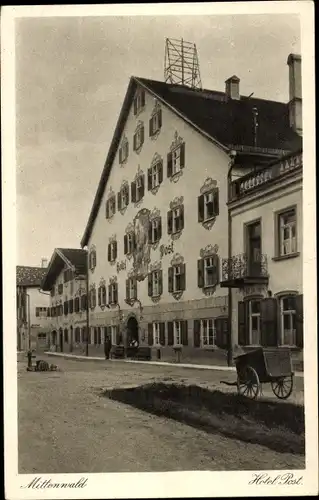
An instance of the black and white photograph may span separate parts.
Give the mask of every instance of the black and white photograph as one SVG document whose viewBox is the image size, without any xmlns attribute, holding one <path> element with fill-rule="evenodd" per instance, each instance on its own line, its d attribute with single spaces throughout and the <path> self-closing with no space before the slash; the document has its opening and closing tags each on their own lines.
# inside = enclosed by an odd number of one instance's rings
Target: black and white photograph
<svg viewBox="0 0 319 500">
<path fill-rule="evenodd" d="M 3 181 L 4 373 L 6 496 L 9 500 L 56 498 L 138 498 L 312 495 L 318 492 L 316 233 L 313 2 L 269 2 L 3 7 L 1 31 Z"/>
</svg>

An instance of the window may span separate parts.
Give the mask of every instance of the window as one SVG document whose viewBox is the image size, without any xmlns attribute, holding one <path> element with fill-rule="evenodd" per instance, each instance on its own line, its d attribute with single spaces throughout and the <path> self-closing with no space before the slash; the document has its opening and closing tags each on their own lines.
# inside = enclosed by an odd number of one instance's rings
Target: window
<svg viewBox="0 0 319 500">
<path fill-rule="evenodd" d="M 133 105 L 134 109 L 134 115 L 138 114 L 144 107 L 145 105 L 145 91 L 141 89 L 139 89 L 134 99 Z"/>
<path fill-rule="evenodd" d="M 294 346 L 296 345 L 296 318 L 295 301 L 295 297 L 291 295 L 291 296 L 282 297 L 280 300 L 281 318 L 281 345 Z"/>
<path fill-rule="evenodd" d="M 110 327 L 111 333 L 111 339 L 112 345 L 117 345 L 118 343 L 118 334 L 117 336 L 118 329 L 117 325 L 113 325 Z"/>
<path fill-rule="evenodd" d="M 126 208 L 128 206 L 129 202 L 129 188 L 128 184 L 125 184 L 121 189 L 118 194 L 117 196 L 118 210 L 122 210 Z"/>
<path fill-rule="evenodd" d="M 162 161 L 158 161 L 148 169 L 148 190 L 154 189 L 160 185 L 162 183 L 163 179 L 163 163 Z"/>
<path fill-rule="evenodd" d="M 161 128 L 162 124 L 162 111 L 159 109 L 151 118 L 149 124 L 149 136 L 151 137 L 157 133 Z"/>
<path fill-rule="evenodd" d="M 45 318 L 47 317 L 47 308 L 45 307 L 36 307 L 36 317 Z"/>
<path fill-rule="evenodd" d="M 198 288 L 205 288 L 214 287 L 218 284 L 219 280 L 219 258 L 217 254 L 215 254 L 198 260 Z"/>
<path fill-rule="evenodd" d="M 200 328 L 201 342 L 202 347 L 209 346 L 215 346 L 216 344 L 216 331 L 215 324 L 213 319 L 203 319 L 200 324 Z"/>
<path fill-rule="evenodd" d="M 77 344 L 81 342 L 81 338 L 80 329 L 81 328 L 77 327 L 75 329 L 74 335 L 75 343 L 77 343 Z"/>
<path fill-rule="evenodd" d="M 181 321 L 174 321 L 173 324 L 174 343 L 175 346 L 179 346 L 182 344 L 181 339 Z"/>
<path fill-rule="evenodd" d="M 94 345 L 101 345 L 101 328 L 99 327 L 94 327 L 94 333 L 93 331 L 94 339 Z"/>
<path fill-rule="evenodd" d="M 155 270 L 148 274 L 148 296 L 153 297 L 157 297 L 161 295 L 162 293 L 162 270 Z"/>
<path fill-rule="evenodd" d="M 74 310 L 73 303 L 73 299 L 71 299 L 70 298 L 68 307 L 69 309 L 69 313 L 72 314 Z"/>
<path fill-rule="evenodd" d="M 90 308 L 93 309 L 96 307 L 96 289 L 94 288 L 92 288 L 89 293 L 90 304 Z"/>
<path fill-rule="evenodd" d="M 50 291 L 51 296 L 53 297 L 55 294 L 55 286 L 52 286 L 51 290 Z"/>
<path fill-rule="evenodd" d="M 89 252 L 89 267 L 92 271 L 96 266 L 96 251 L 97 250 L 93 249 Z"/>
<path fill-rule="evenodd" d="M 80 309 L 80 298 L 78 297 L 76 297 L 74 301 L 74 309 L 76 313 L 78 313 Z"/>
<path fill-rule="evenodd" d="M 82 311 L 86 311 L 87 305 L 87 296 L 84 294 L 85 295 L 81 295 L 81 309 Z"/>
<path fill-rule="evenodd" d="M 142 146 L 144 142 L 144 126 L 142 125 L 140 125 L 137 129 L 133 137 L 133 147 L 134 151 L 135 151 L 139 150 Z"/>
<path fill-rule="evenodd" d="M 297 209 L 293 208 L 282 213 L 278 215 L 279 221 L 279 256 L 284 256 L 292 254 L 297 252 L 296 229 L 296 210 Z"/>
<path fill-rule="evenodd" d="M 106 287 L 103 285 L 99 287 L 98 292 L 98 305 L 101 306 L 105 306 L 106 304 Z"/>
<path fill-rule="evenodd" d="M 66 269 L 63 274 L 64 283 L 66 283 L 72 280 L 73 278 L 73 273 L 71 269 Z"/>
<path fill-rule="evenodd" d="M 68 336 L 68 331 L 66 328 L 64 331 L 64 342 L 67 343 L 68 343 L 68 339 L 69 341 Z"/>
<path fill-rule="evenodd" d="M 137 280 L 134 278 L 130 278 L 126 280 L 126 299 L 129 300 L 133 300 L 137 298 Z"/>
<path fill-rule="evenodd" d="M 183 230 L 184 228 L 184 205 L 180 205 L 179 207 L 176 207 L 168 212 L 167 217 L 168 234 L 174 234 L 179 232 Z"/>
<path fill-rule="evenodd" d="M 139 175 L 134 182 L 131 183 L 131 199 L 133 203 L 139 202 L 144 196 L 145 188 L 144 175 Z"/>
<path fill-rule="evenodd" d="M 183 142 L 182 144 L 169 153 L 167 157 L 167 177 L 171 177 L 177 174 L 184 168 L 185 164 L 185 145 Z"/>
<path fill-rule="evenodd" d="M 115 214 L 116 210 L 116 201 L 115 196 L 113 196 L 109 198 L 106 203 L 106 218 L 110 218 Z"/>
<path fill-rule="evenodd" d="M 158 218 L 151 220 L 149 226 L 149 240 L 151 243 L 155 243 L 160 240 L 162 235 L 161 219 L 159 216 Z"/>
<path fill-rule="evenodd" d="M 215 188 L 207 193 L 205 193 L 198 197 L 198 221 L 203 222 L 207 221 L 216 216 L 219 215 L 219 188 Z"/>
<path fill-rule="evenodd" d="M 154 322 L 153 325 L 153 343 L 155 346 L 159 346 L 160 344 L 160 323 L 156 322 Z"/>
<path fill-rule="evenodd" d="M 124 163 L 127 159 L 129 154 L 129 144 L 127 140 L 124 140 L 122 144 L 119 149 L 119 162 L 120 164 Z"/>
<path fill-rule="evenodd" d="M 63 305 L 63 309 L 64 315 L 68 315 L 68 301 L 65 301 Z"/>
<path fill-rule="evenodd" d="M 117 256 L 117 242 L 115 241 L 113 241 L 108 244 L 108 260 L 109 262 L 113 262 L 116 260 Z"/>
<path fill-rule="evenodd" d="M 185 290 L 185 285 L 186 281 L 185 276 L 185 271 L 186 267 L 185 264 L 179 264 L 181 265 L 176 265 L 169 268 L 168 271 L 168 291 L 171 293 L 179 292 Z"/>
<path fill-rule="evenodd" d="M 117 283 L 111 283 L 109 286 L 108 293 L 109 291 L 109 303 L 112 304 L 117 304 L 118 300 L 118 287 Z"/>
<path fill-rule="evenodd" d="M 250 345 L 261 345 L 261 319 L 260 304 L 260 300 L 249 300 L 249 333 L 250 337 L 249 341 Z"/>
<path fill-rule="evenodd" d="M 58 294 L 60 294 L 60 296 L 63 292 L 63 284 L 59 284 L 58 287 Z"/>
<path fill-rule="evenodd" d="M 127 233 L 129 234 L 124 235 L 124 253 L 125 255 L 129 254 L 128 255 L 132 254 L 135 248 L 135 235 L 133 232 Z"/>
</svg>

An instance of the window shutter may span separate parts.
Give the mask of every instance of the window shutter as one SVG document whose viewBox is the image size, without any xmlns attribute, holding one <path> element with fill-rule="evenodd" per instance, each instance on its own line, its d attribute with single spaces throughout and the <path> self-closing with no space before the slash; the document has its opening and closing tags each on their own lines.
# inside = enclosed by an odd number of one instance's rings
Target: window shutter
<svg viewBox="0 0 319 500">
<path fill-rule="evenodd" d="M 172 152 L 171 152 L 167 154 L 167 176 L 168 178 L 172 176 Z"/>
<path fill-rule="evenodd" d="M 121 337 L 119 329 L 119 325 L 116 325 L 116 345 L 120 345 L 121 339 Z"/>
<path fill-rule="evenodd" d="M 163 322 L 159 323 L 159 336 L 160 344 L 161 346 L 165 346 L 165 324 L 166 323 Z"/>
<path fill-rule="evenodd" d="M 152 238 L 152 221 L 149 221 L 148 230 L 148 241 L 152 243 L 153 243 Z"/>
<path fill-rule="evenodd" d="M 159 182 L 160 185 L 163 181 L 163 161 L 160 161 L 159 164 L 158 170 L 159 174 L 158 176 Z"/>
<path fill-rule="evenodd" d="M 101 306 L 101 285 L 98 289 L 98 306 Z"/>
<path fill-rule="evenodd" d="M 223 344 L 223 324 L 221 319 L 217 318 L 215 321 L 216 336 L 216 340 L 215 341 L 217 346 L 221 348 L 224 347 Z"/>
<path fill-rule="evenodd" d="M 185 143 L 182 143 L 180 149 L 180 167 L 183 168 L 184 168 L 185 164 Z"/>
<path fill-rule="evenodd" d="M 180 208 L 180 225 L 181 229 L 184 229 L 184 205 L 181 205 Z"/>
<path fill-rule="evenodd" d="M 267 347 L 273 347 L 278 345 L 277 329 L 278 323 L 278 302 L 276 298 L 271 297 L 260 300 L 260 312 L 261 334 L 261 345 Z"/>
<path fill-rule="evenodd" d="M 137 137 L 136 132 L 133 136 L 133 150 L 136 151 L 136 141 Z"/>
<path fill-rule="evenodd" d="M 170 234 L 172 233 L 173 225 L 173 213 L 171 209 L 167 214 L 167 230 L 168 234 Z"/>
<path fill-rule="evenodd" d="M 148 276 L 148 296 L 151 297 L 152 295 L 152 273 L 149 273 Z"/>
<path fill-rule="evenodd" d="M 119 162 L 121 165 L 122 161 L 122 147 L 120 147 L 119 150 Z"/>
<path fill-rule="evenodd" d="M 159 272 L 159 295 L 162 295 L 163 291 L 163 272 L 161 269 Z"/>
<path fill-rule="evenodd" d="M 134 279 L 134 299 L 137 299 L 137 281 L 138 280 Z"/>
<path fill-rule="evenodd" d="M 167 322 L 167 332 L 168 342 L 167 342 L 169 346 L 175 345 L 174 344 L 174 339 L 173 326 L 173 322 Z"/>
<path fill-rule="evenodd" d="M 145 174 L 141 175 L 140 180 L 141 178 L 141 194 L 140 199 L 144 197 L 145 193 L 145 175 L 143 175 Z"/>
<path fill-rule="evenodd" d="M 114 260 L 118 259 L 117 258 L 117 241 L 114 241 Z"/>
<path fill-rule="evenodd" d="M 143 145 L 144 141 L 144 124 L 141 128 L 141 146 Z"/>
<path fill-rule="evenodd" d="M 125 159 L 129 158 L 128 157 L 129 151 L 129 145 L 128 141 L 126 141 L 125 146 Z"/>
<path fill-rule="evenodd" d="M 182 264 L 181 267 L 181 290 L 185 290 L 186 288 L 186 264 Z"/>
<path fill-rule="evenodd" d="M 173 267 L 169 267 L 168 270 L 168 292 L 171 293 L 173 292 L 173 287 L 174 271 Z"/>
<path fill-rule="evenodd" d="M 129 185 L 126 185 L 124 191 L 125 192 L 126 206 L 129 204 Z"/>
<path fill-rule="evenodd" d="M 110 300 L 112 299 L 111 294 L 111 285 L 108 285 L 108 303 L 109 303 L 113 302 Z"/>
<path fill-rule="evenodd" d="M 247 309 L 248 303 L 246 302 L 241 301 L 239 302 L 238 303 L 238 341 L 239 345 L 246 345 L 249 343 L 248 336 L 249 332 L 248 331 L 248 318 Z"/>
<path fill-rule="evenodd" d="M 158 240 L 160 240 L 162 236 L 162 220 L 160 216 L 158 219 Z"/>
<path fill-rule="evenodd" d="M 162 124 L 162 111 L 160 108 L 158 111 L 158 120 L 159 128 L 161 128 Z"/>
<path fill-rule="evenodd" d="M 128 237 L 126 233 L 124 236 L 124 254 L 125 256 L 128 252 Z"/>
<path fill-rule="evenodd" d="M 96 253 L 96 251 L 94 251 L 93 254 L 93 266 L 96 267 L 97 258 Z"/>
<path fill-rule="evenodd" d="M 183 347 L 188 345 L 188 324 L 187 320 L 183 320 L 185 321 L 181 321 L 181 339 Z"/>
<path fill-rule="evenodd" d="M 134 204 L 136 201 L 136 182 L 132 182 L 131 185 L 131 200 Z"/>
<path fill-rule="evenodd" d="M 145 105 L 145 92 L 143 89 L 141 92 L 141 106 L 144 107 Z"/>
<path fill-rule="evenodd" d="M 149 136 L 152 137 L 153 133 L 153 116 L 149 121 Z"/>
<path fill-rule="evenodd" d="M 198 197 L 198 222 L 200 222 L 204 221 L 204 195 L 202 195 Z"/>
<path fill-rule="evenodd" d="M 303 348 L 304 343 L 303 342 L 303 294 L 299 294 L 294 297 L 295 301 L 296 321 L 296 346 L 300 348 Z"/>
<path fill-rule="evenodd" d="M 126 279 L 126 300 L 129 300 L 129 279 Z"/>
<path fill-rule="evenodd" d="M 110 263 L 111 259 L 111 245 L 109 242 L 108 247 L 108 260 Z"/>
<path fill-rule="evenodd" d="M 214 206 L 214 214 L 215 216 L 219 215 L 219 188 L 215 188 L 213 192 Z"/>
<path fill-rule="evenodd" d="M 121 208 L 121 192 L 118 192 L 117 195 L 117 200 L 118 210 L 121 210 L 122 206 Z"/>
<path fill-rule="evenodd" d="M 198 279 L 198 286 L 199 288 L 203 288 L 204 286 L 204 259 L 200 259 L 197 261 Z"/>
<path fill-rule="evenodd" d="M 153 345 L 153 325 L 152 323 L 148 323 L 148 345 L 151 346 Z"/>
<path fill-rule="evenodd" d="M 134 113 L 135 116 L 137 113 L 137 100 L 135 96 L 133 103 Z"/>
<path fill-rule="evenodd" d="M 200 347 L 200 320 L 195 319 L 194 322 L 193 335 L 194 347 Z"/>
<path fill-rule="evenodd" d="M 151 190 L 152 188 L 152 181 L 151 168 L 148 168 L 147 172 L 148 182 L 148 190 Z"/>
<path fill-rule="evenodd" d="M 118 302 L 118 285 L 116 282 L 114 289 L 114 303 L 117 304 Z"/>
<path fill-rule="evenodd" d="M 135 250 L 136 248 L 136 237 L 135 233 L 132 233 L 132 249 Z"/>
</svg>

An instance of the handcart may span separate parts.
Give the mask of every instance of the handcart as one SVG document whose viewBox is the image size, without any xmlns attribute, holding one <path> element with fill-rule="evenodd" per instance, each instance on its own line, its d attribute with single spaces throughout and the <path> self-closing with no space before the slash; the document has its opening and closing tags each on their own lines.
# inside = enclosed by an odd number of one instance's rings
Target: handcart
<svg viewBox="0 0 319 500">
<path fill-rule="evenodd" d="M 238 394 L 255 400 L 262 391 L 262 383 L 270 383 L 273 393 L 280 399 L 286 399 L 292 394 L 293 386 L 294 374 L 292 370 L 292 364 L 290 350 L 283 348 L 273 349 L 261 347 L 237 356 L 235 360 L 237 375 L 237 382 L 228 385 L 237 385 Z"/>
</svg>

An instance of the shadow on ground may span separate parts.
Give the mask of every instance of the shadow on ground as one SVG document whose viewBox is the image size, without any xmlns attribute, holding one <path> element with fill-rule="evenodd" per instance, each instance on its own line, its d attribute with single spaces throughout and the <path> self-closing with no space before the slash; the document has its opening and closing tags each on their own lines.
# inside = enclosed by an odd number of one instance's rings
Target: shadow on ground
<svg viewBox="0 0 319 500">
<path fill-rule="evenodd" d="M 105 391 L 104 395 L 111 399 L 124 403 L 156 415 L 173 419 L 210 433 L 219 434 L 245 442 L 265 446 L 277 452 L 304 455 L 305 451 L 304 407 L 288 403 L 261 401 L 254 401 L 241 397 L 236 394 L 229 394 L 218 391 L 212 391 L 194 385 L 190 386 L 158 383 L 152 383 L 132 388 L 121 388 Z"/>
</svg>

